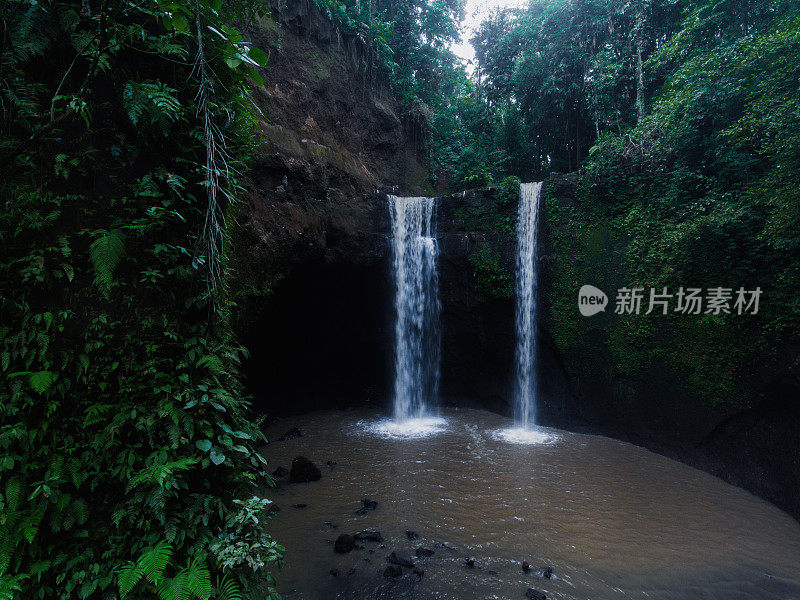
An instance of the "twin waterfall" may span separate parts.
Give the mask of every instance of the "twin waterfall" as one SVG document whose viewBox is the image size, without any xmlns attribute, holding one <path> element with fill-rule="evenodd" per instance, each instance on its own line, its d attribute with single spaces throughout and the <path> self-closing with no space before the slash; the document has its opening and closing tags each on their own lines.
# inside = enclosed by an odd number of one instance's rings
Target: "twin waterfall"
<svg viewBox="0 0 800 600">
<path fill-rule="evenodd" d="M 438 246 L 435 236 L 435 199 L 423 197 L 399 197 L 389 195 L 389 204 L 392 228 L 393 270 L 395 285 L 395 353 L 394 418 L 397 423 L 424 417 L 438 397 L 440 341 L 439 318 L 438 272 L 437 268 Z"/>
<path fill-rule="evenodd" d="M 438 250 L 435 227 L 436 215 L 436 199 L 423 197 L 401 197 L 389 195 L 388 200 L 392 231 L 393 271 L 395 286 L 395 339 L 394 422 L 399 424 L 428 416 L 437 399 L 440 371 L 440 340 L 438 280 L 437 264 Z M 516 306 L 515 415 L 516 426 L 527 429 L 535 425 L 535 410 L 537 386 L 536 367 L 537 243 L 539 204 L 542 182 L 521 184 L 517 232 L 518 240 L 517 255 Z"/>
<path fill-rule="evenodd" d="M 521 184 L 518 214 L 517 236 L 516 287 L 516 348 L 514 397 L 515 397 L 515 421 L 517 426 L 527 429 L 535 424 L 536 414 L 537 379 L 536 369 L 537 357 L 537 254 L 539 205 L 542 182 Z"/>
</svg>

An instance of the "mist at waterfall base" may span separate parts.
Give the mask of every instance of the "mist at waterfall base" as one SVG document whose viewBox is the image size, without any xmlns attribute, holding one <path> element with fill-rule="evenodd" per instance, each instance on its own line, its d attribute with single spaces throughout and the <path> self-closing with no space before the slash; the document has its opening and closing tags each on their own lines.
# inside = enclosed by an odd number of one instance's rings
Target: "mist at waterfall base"
<svg viewBox="0 0 800 600">
<path fill-rule="evenodd" d="M 440 310 L 438 268 L 438 244 L 435 230 L 436 200 L 428 197 L 403 197 L 388 195 L 387 200 L 391 223 L 392 267 L 395 295 L 393 419 L 380 421 L 374 425 L 374 431 L 379 434 L 402 437 L 419 437 L 440 431 L 445 421 L 434 414 L 438 395 L 440 372 Z"/>
</svg>

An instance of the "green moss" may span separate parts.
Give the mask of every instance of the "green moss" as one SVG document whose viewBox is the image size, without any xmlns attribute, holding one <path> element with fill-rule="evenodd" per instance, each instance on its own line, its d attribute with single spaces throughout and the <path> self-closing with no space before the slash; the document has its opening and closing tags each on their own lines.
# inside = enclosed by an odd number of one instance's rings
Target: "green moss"
<svg viewBox="0 0 800 600">
<path fill-rule="evenodd" d="M 474 273 L 476 290 L 483 299 L 511 297 L 514 292 L 514 281 L 513 274 L 503 266 L 500 254 L 496 247 L 488 241 L 476 246 L 470 253 L 468 259 Z"/>
</svg>

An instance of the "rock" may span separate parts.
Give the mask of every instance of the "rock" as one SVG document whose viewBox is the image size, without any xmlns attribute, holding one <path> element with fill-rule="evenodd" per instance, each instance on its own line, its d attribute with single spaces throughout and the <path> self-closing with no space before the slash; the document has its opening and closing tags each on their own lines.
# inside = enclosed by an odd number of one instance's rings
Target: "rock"
<svg viewBox="0 0 800 600">
<path fill-rule="evenodd" d="M 407 538 L 412 541 L 415 540 L 419 539 L 419 534 L 413 531 L 406 531 L 405 533 Z"/>
<path fill-rule="evenodd" d="M 388 563 L 410 568 L 414 568 L 414 564 L 409 557 L 401 553 L 394 551 L 386 558 Z"/>
<path fill-rule="evenodd" d="M 499 573 L 495 570 L 488 570 L 487 573 L 488 575 L 493 576 L 497 576 L 498 574 Z"/>
<path fill-rule="evenodd" d="M 338 577 L 340 573 L 338 569 L 331 569 L 329 572 L 330 575 L 334 577 Z"/>
<path fill-rule="evenodd" d="M 417 577 L 417 581 L 420 581 L 424 575 L 425 571 L 418 567 L 416 567 L 412 569 L 412 573 L 414 573 Z"/>
<path fill-rule="evenodd" d="M 289 470 L 282 466 L 278 466 L 272 473 L 273 478 L 283 478 L 289 475 Z"/>
<path fill-rule="evenodd" d="M 302 437 L 302 433 L 297 427 L 293 427 L 285 432 L 277 441 L 285 441 L 295 439 Z"/>
<path fill-rule="evenodd" d="M 321 477 L 321 470 L 308 459 L 298 455 L 292 462 L 290 473 L 290 482 L 295 483 L 318 481 Z"/>
<path fill-rule="evenodd" d="M 538 575 L 543 578 L 550 579 L 552 578 L 553 574 L 553 568 L 549 566 L 542 569 L 538 572 Z"/>
<path fill-rule="evenodd" d="M 545 594 L 533 588 L 528 588 L 524 595 L 530 600 L 546 600 L 547 598 Z"/>
<path fill-rule="evenodd" d="M 333 469 L 337 464 L 337 463 L 338 462 L 329 460 L 325 463 L 329 468 Z"/>
<path fill-rule="evenodd" d="M 354 534 L 354 539 L 358 541 L 365 542 L 382 542 L 383 540 L 382 534 L 380 532 L 372 530 L 364 530 Z"/>
<path fill-rule="evenodd" d="M 355 567 L 352 567 L 348 570 L 347 575 L 349 576 L 353 575 L 356 571 Z"/>
<path fill-rule="evenodd" d="M 421 557 L 426 557 L 434 555 L 434 551 L 431 549 L 425 548 L 421 546 L 417 548 L 416 552 L 416 556 Z"/>
<path fill-rule="evenodd" d="M 523 560 L 521 565 L 522 569 L 525 573 L 528 573 L 530 570 L 530 564 L 526 561 Z"/>
<path fill-rule="evenodd" d="M 398 565 L 390 564 L 386 566 L 383 572 L 383 577 L 399 578 L 402 574 L 402 568 Z"/>
<path fill-rule="evenodd" d="M 449 549 L 447 550 L 455 551 L 456 549 L 452 546 L 445 542 L 441 542 L 443 543 L 438 543 L 434 544 L 435 547 L 440 548 Z"/>
<path fill-rule="evenodd" d="M 473 569 L 471 568 L 475 568 L 475 562 L 474 558 L 469 557 L 471 558 L 465 558 L 464 561 L 464 565 L 468 568 Z"/>
<path fill-rule="evenodd" d="M 307 504 L 305 503 L 297 503 L 293 504 L 293 507 L 297 509 L 303 509 L 307 507 Z"/>
<path fill-rule="evenodd" d="M 353 536 L 346 534 L 341 534 L 336 540 L 334 544 L 334 551 L 338 553 L 344 554 L 349 552 L 355 549 L 356 545 Z"/>
<path fill-rule="evenodd" d="M 369 499 L 361 499 L 362 507 L 356 511 L 356 514 L 361 515 L 365 514 L 368 512 L 376 509 L 378 505 L 377 501 Z"/>
</svg>

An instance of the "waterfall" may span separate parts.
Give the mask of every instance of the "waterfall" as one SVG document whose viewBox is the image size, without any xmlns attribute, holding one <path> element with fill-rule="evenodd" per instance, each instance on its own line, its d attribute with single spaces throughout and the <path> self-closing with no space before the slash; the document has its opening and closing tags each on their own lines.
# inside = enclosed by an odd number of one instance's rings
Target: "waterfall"
<svg viewBox="0 0 800 600">
<path fill-rule="evenodd" d="M 393 272 L 395 287 L 395 347 L 394 416 L 396 423 L 424 416 L 429 406 L 435 402 L 438 395 L 440 345 L 438 279 L 437 268 L 438 246 L 435 236 L 435 199 L 422 197 L 400 197 L 389 195 L 388 200 L 392 228 Z"/>
<path fill-rule="evenodd" d="M 521 183 L 518 215 L 517 238 L 516 321 L 516 344 L 515 420 L 517 425 L 526 428 L 536 424 L 537 370 L 537 251 L 539 206 L 542 182 Z"/>
</svg>

